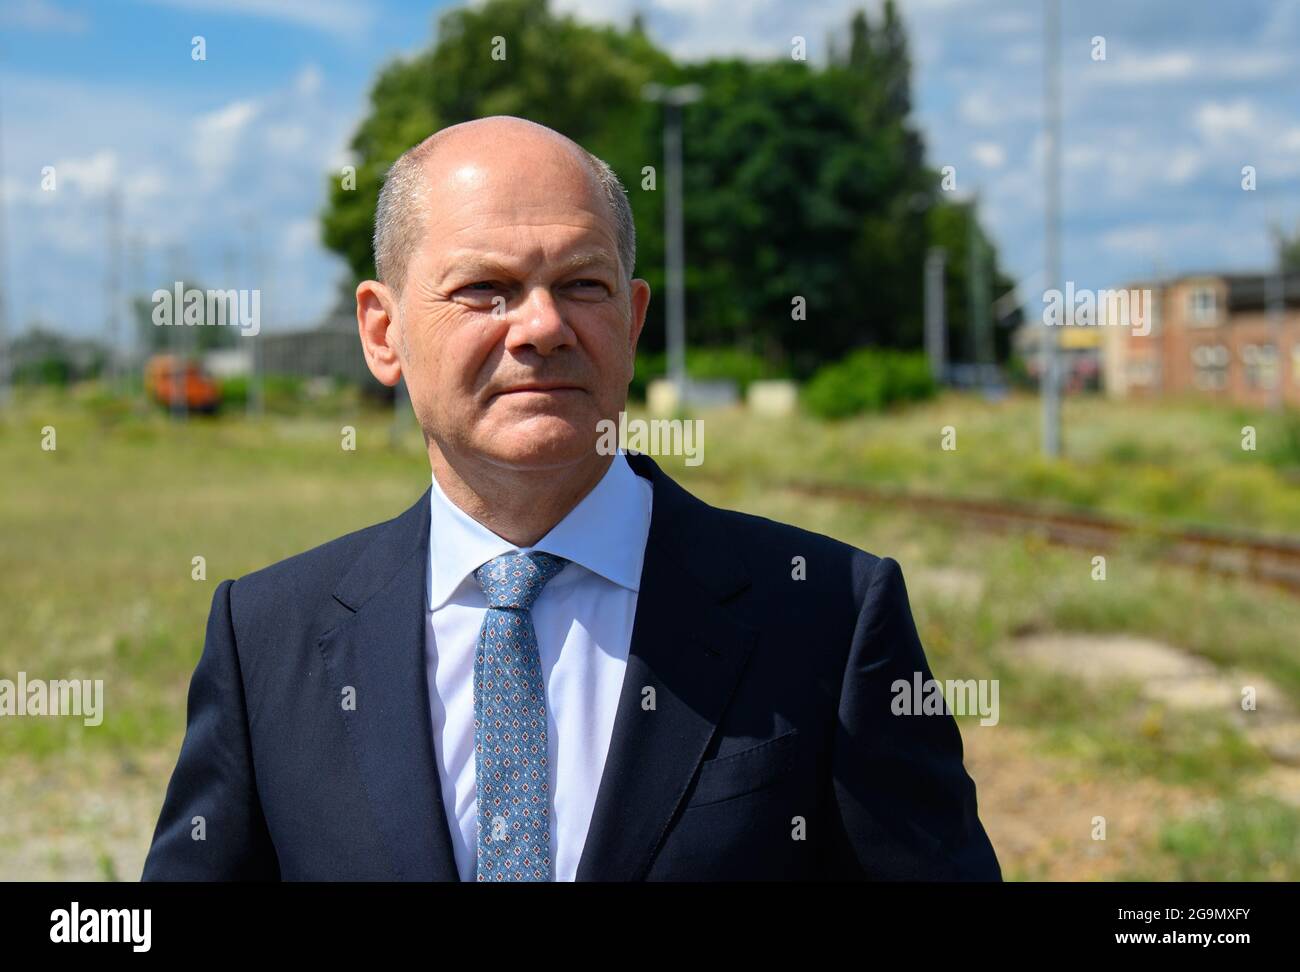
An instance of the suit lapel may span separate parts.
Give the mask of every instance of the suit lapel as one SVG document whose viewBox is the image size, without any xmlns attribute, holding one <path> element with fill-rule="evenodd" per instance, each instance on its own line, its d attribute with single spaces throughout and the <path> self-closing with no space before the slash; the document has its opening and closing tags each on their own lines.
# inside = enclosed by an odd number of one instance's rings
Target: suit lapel
<svg viewBox="0 0 1300 972">
<path fill-rule="evenodd" d="M 646 456 L 628 455 L 633 471 L 650 480 L 654 488 L 652 514 L 628 660 L 609 749 L 576 879 L 580 881 L 631 881 L 643 879 L 732 695 L 757 635 L 726 610 L 724 603 L 748 585 L 746 573 L 711 509 L 677 485 Z M 648 689 L 653 689 L 654 708 L 648 708 Z"/>
<path fill-rule="evenodd" d="M 320 638 L 319 645 L 338 700 L 346 685 L 355 688 L 355 710 L 340 710 L 376 822 L 389 846 L 397 879 L 458 881 L 433 746 L 425 658 L 425 615 L 429 520 L 429 491 L 403 515 L 385 524 L 340 583 L 334 597 L 355 613 Z"/>
</svg>

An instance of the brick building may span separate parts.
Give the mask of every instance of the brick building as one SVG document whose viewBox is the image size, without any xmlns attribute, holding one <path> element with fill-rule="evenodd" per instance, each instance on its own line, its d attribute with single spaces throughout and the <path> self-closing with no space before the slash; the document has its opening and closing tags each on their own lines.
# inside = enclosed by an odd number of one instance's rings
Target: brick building
<svg viewBox="0 0 1300 972">
<path fill-rule="evenodd" d="M 1104 338 L 1104 384 L 1109 395 L 1138 397 L 1177 394 L 1200 395 L 1217 400 L 1255 407 L 1272 406 L 1280 393 L 1287 404 L 1300 407 L 1300 272 L 1282 278 L 1275 275 L 1208 274 L 1188 275 L 1157 282 L 1138 282 L 1128 286 L 1135 296 L 1128 309 L 1130 321 L 1102 321 L 1113 326 L 1099 328 Z M 1139 333 L 1147 320 L 1151 326 L 1145 337 Z M 1272 310 L 1280 304 L 1280 315 Z"/>
</svg>

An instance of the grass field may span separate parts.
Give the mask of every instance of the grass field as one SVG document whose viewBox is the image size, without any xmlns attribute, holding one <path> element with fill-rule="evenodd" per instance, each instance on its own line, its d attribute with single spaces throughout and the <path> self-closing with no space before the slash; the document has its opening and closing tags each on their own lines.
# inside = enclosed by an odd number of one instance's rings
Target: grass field
<svg viewBox="0 0 1300 972">
<path fill-rule="evenodd" d="M 995 404 L 955 395 L 900 414 L 827 426 L 807 420 L 760 421 L 737 411 L 705 415 L 706 461 L 696 470 L 665 456 L 664 467 L 704 499 L 822 531 L 901 562 L 924 644 L 937 678 L 998 678 L 1002 717 L 995 727 L 960 719 L 983 818 L 1009 879 L 1300 879 L 1300 771 L 1286 749 L 1300 692 L 1300 600 L 1283 592 L 1148 561 L 1139 547 L 1111 552 L 1106 581 L 1092 581 L 1088 552 L 1047 547 L 1031 537 L 972 534 L 962 524 L 893 509 L 797 496 L 769 485 L 790 476 L 1073 504 L 1136 516 L 1300 534 L 1300 492 L 1284 419 L 1200 408 L 1071 400 L 1066 409 L 1068 462 L 1038 461 L 1034 403 L 1017 399 Z M 326 415 L 172 422 L 165 417 L 51 396 L 28 399 L 0 421 L 0 593 L 6 637 L 0 644 L 0 677 L 104 678 L 107 716 L 97 728 L 73 719 L 0 719 L 0 878 L 137 878 L 184 728 L 184 700 L 215 584 L 401 511 L 428 483 L 428 463 L 413 425 L 393 444 L 389 415 L 347 406 Z M 1185 675 L 1161 683 L 1122 661 L 1145 657 L 1124 638 L 1153 643 L 1152 655 Z M 1244 714 L 1232 703 L 1242 686 L 1259 687 L 1259 713 Z M 1242 452 L 1240 427 L 1258 427 L 1260 450 Z M 957 452 L 937 448 L 944 424 L 957 428 Z M 342 425 L 356 427 L 356 451 L 340 448 Z M 57 449 L 40 449 L 45 426 L 56 429 Z M 206 578 L 191 577 L 198 555 L 206 561 Z M 1098 818 L 1105 818 L 1106 838 L 1094 840 Z"/>
<path fill-rule="evenodd" d="M 707 429 L 704 469 L 761 480 L 796 477 L 969 497 L 992 498 L 1090 510 L 1172 525 L 1200 525 L 1300 535 L 1300 415 L 1213 408 L 1197 402 L 1108 401 L 1098 396 L 1067 400 L 1064 413 L 1065 458 L 1049 462 L 1039 452 L 1040 415 L 1037 398 L 1019 395 L 995 403 L 973 395 L 950 394 L 904 411 L 825 423 L 804 416 L 758 422 L 739 409 L 711 414 Z M 1254 449 L 1243 448 L 1243 427 L 1255 429 Z M 950 428 L 955 449 L 941 449 L 944 430 Z"/>
</svg>

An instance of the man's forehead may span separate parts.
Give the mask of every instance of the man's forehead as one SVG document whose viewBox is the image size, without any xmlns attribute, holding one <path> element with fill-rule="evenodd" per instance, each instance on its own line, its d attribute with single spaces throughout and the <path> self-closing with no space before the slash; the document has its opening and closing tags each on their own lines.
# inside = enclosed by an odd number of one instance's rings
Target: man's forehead
<svg viewBox="0 0 1300 972">
<path fill-rule="evenodd" d="M 483 268 L 499 267 L 504 268 L 513 268 L 545 262 L 556 270 L 563 271 L 601 267 L 613 269 L 617 267 L 617 255 L 607 248 L 598 246 L 580 245 L 553 250 L 538 246 L 524 251 L 506 252 L 490 247 L 460 246 L 442 253 L 438 260 L 450 269 Z"/>
<path fill-rule="evenodd" d="M 607 253 L 612 255 L 618 241 L 604 200 L 576 189 L 568 192 L 557 186 L 549 190 L 544 187 L 501 186 L 498 191 L 474 173 L 464 173 L 461 192 L 439 192 L 433 187 L 428 198 L 430 206 L 425 223 L 424 244 L 430 249 L 453 257 L 507 250 L 518 253 L 522 248 L 547 250 L 549 257 Z"/>
<path fill-rule="evenodd" d="M 444 231 L 544 223 L 600 226 L 608 222 L 611 216 L 607 199 L 586 173 L 572 170 L 561 172 L 529 169 L 525 166 L 466 161 L 439 172 L 427 173 L 419 192 L 428 225 L 441 224 Z"/>
</svg>

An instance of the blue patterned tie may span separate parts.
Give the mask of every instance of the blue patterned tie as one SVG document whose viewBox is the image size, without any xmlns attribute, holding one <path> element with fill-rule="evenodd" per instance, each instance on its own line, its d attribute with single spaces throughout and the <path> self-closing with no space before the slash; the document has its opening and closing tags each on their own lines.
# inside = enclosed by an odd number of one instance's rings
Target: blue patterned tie
<svg viewBox="0 0 1300 972">
<path fill-rule="evenodd" d="M 546 553 L 500 555 L 473 572 L 489 603 L 476 650 L 474 677 L 474 712 L 477 801 L 477 881 L 551 881 L 546 705 L 538 645 L 530 608 L 545 586 L 569 561 Z"/>
</svg>

